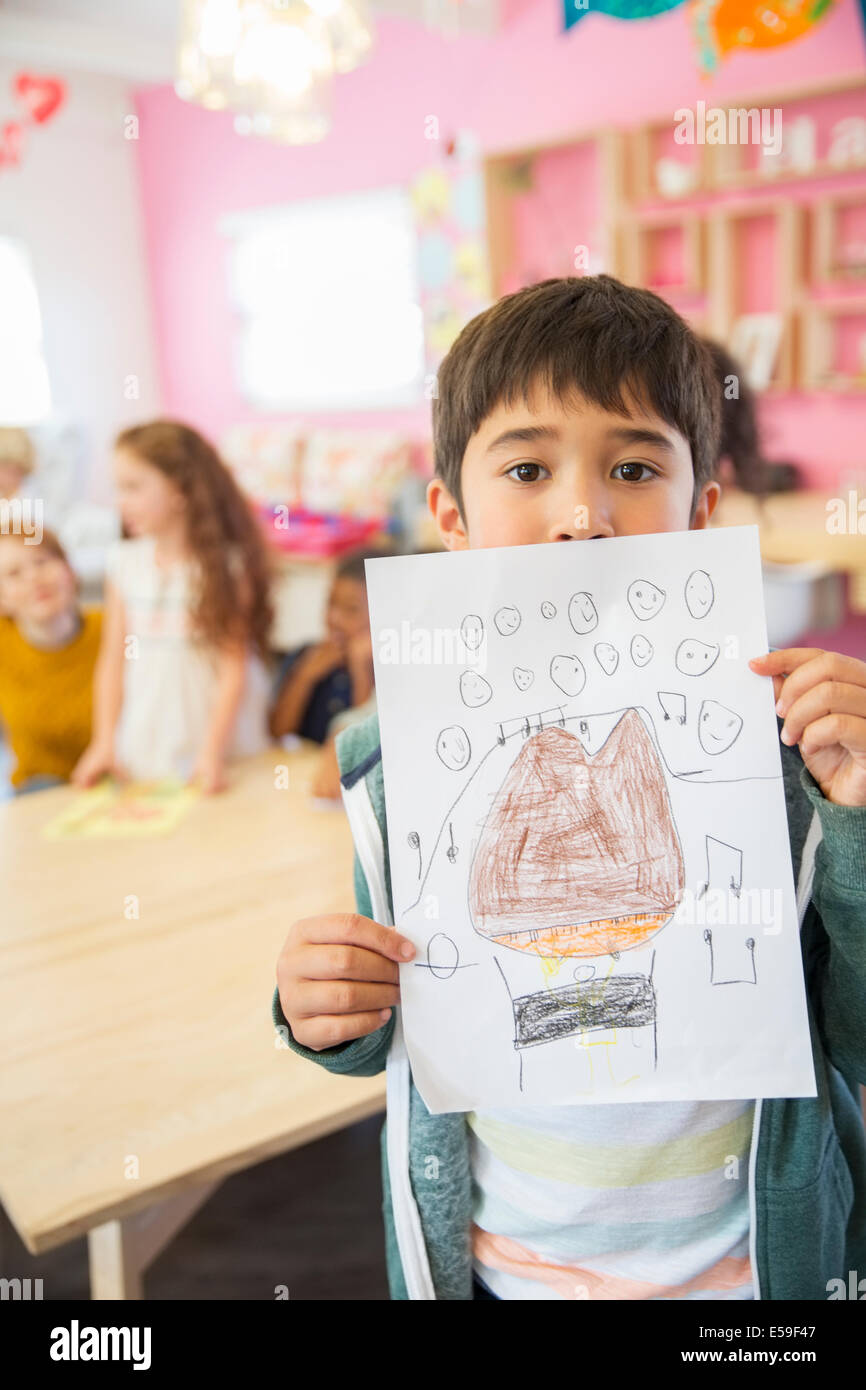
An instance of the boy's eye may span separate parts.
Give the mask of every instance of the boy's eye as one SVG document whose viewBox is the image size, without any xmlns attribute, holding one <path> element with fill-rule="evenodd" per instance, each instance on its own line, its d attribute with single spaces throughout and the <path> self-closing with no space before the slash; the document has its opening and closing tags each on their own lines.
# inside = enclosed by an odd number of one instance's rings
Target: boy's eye
<svg viewBox="0 0 866 1390">
<path fill-rule="evenodd" d="M 538 463 L 526 461 L 513 466 L 506 471 L 508 476 L 515 475 L 518 481 L 525 482 L 532 482 L 537 480 L 542 466 Z"/>
<path fill-rule="evenodd" d="M 645 469 L 650 476 L 657 476 L 654 470 L 644 463 L 629 461 L 617 465 L 613 472 L 616 473 L 618 469 L 637 470 Z M 645 481 L 645 477 L 638 476 L 633 471 L 630 476 L 626 476 L 623 480 L 629 482 L 640 482 Z"/>
</svg>

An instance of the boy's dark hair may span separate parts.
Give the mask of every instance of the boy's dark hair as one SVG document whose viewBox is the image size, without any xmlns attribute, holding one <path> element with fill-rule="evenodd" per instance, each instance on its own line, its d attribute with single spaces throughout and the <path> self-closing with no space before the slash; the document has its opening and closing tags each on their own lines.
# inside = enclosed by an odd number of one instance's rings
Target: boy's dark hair
<svg viewBox="0 0 866 1390">
<path fill-rule="evenodd" d="M 719 447 L 719 459 L 728 458 L 732 464 L 738 487 L 747 492 L 763 495 L 768 491 L 768 469 L 761 450 L 755 396 L 747 381 L 745 369 L 722 345 L 710 339 L 704 339 L 712 357 L 717 377 L 721 406 L 721 431 Z M 736 396 L 729 393 L 732 377 L 736 385 Z"/>
<path fill-rule="evenodd" d="M 442 478 L 463 513 L 461 470 L 467 442 L 497 405 L 525 398 L 538 378 L 564 402 L 575 391 L 604 409 L 626 412 L 623 388 L 684 436 L 690 445 L 694 474 L 693 507 L 703 485 L 716 474 L 720 425 L 719 391 L 709 348 L 665 301 L 649 290 L 627 286 L 607 274 L 548 279 L 506 296 L 471 320 L 462 330 L 439 367 L 432 408 L 435 474 Z"/>
</svg>

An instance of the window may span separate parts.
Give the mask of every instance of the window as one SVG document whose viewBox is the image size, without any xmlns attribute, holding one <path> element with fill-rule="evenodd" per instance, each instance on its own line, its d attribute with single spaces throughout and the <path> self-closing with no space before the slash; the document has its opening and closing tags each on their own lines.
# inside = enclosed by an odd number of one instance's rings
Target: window
<svg viewBox="0 0 866 1390">
<path fill-rule="evenodd" d="M 0 390 L 0 422 L 4 425 L 33 426 L 43 421 L 50 415 L 51 405 L 48 376 L 42 350 L 42 325 L 37 292 L 26 247 L 16 240 L 0 237 Z"/>
<path fill-rule="evenodd" d="M 417 280 L 415 229 L 409 195 L 401 188 L 306 201 L 225 218 L 221 229 L 233 240 L 229 260 L 230 296 L 241 317 L 236 349 L 236 374 L 242 396 L 261 411 L 379 409 L 414 405 L 420 400 L 424 371 L 424 334 Z"/>
</svg>

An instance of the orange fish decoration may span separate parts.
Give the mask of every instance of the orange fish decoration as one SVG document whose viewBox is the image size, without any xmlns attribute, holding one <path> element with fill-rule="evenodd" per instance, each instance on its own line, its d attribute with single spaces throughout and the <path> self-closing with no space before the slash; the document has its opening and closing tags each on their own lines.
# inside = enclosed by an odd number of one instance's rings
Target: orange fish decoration
<svg viewBox="0 0 866 1390">
<path fill-rule="evenodd" d="M 776 47 L 802 37 L 831 8 L 836 0 L 698 0 L 691 7 L 699 45 L 702 65 L 709 72 L 717 66 L 720 57 L 736 49 L 763 49 Z"/>
</svg>

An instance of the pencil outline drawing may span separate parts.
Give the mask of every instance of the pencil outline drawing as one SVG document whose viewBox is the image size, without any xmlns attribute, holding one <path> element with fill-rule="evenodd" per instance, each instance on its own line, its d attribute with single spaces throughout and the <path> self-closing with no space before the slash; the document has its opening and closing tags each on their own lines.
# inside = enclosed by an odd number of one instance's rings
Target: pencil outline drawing
<svg viewBox="0 0 866 1390">
<path fill-rule="evenodd" d="M 715 595 L 712 579 L 708 572 L 698 568 L 690 574 L 684 586 L 684 596 L 686 605 L 692 618 L 698 620 L 705 618 L 713 607 Z"/>
<path fill-rule="evenodd" d="M 636 617 L 642 621 L 649 621 L 656 617 L 663 607 L 666 599 L 666 592 L 650 581 L 638 579 L 632 582 L 629 586 L 627 592 L 627 599 L 629 606 Z"/>
<path fill-rule="evenodd" d="M 647 636 L 641 632 L 632 637 L 629 650 L 632 662 L 637 666 L 642 668 L 649 664 L 654 655 L 654 646 Z"/>
<path fill-rule="evenodd" d="M 715 665 L 720 653 L 719 644 L 705 643 L 700 639 L 692 638 L 686 638 L 681 641 L 677 648 L 675 656 L 675 666 L 682 674 L 692 677 L 699 677 L 705 674 Z M 689 665 L 684 663 L 693 663 L 691 670 Z"/>
<path fill-rule="evenodd" d="M 716 756 L 728 751 L 738 739 L 743 727 L 743 719 L 739 714 L 715 700 L 705 699 L 700 706 L 698 717 L 698 739 L 702 750 L 711 756 Z M 725 732 L 717 734 L 705 726 L 712 722 L 718 729 L 724 727 Z"/>
<path fill-rule="evenodd" d="M 459 680 L 459 689 L 460 697 L 465 706 L 469 708 L 477 708 L 489 702 L 493 694 L 492 686 L 484 677 L 472 670 L 467 670 L 462 673 Z"/>
<path fill-rule="evenodd" d="M 436 752 L 439 759 L 450 771 L 462 771 L 468 764 L 471 759 L 471 745 L 467 731 L 462 726 L 454 724 L 446 727 L 438 734 L 436 742 Z"/>
<path fill-rule="evenodd" d="M 586 591 L 580 591 L 571 596 L 568 606 L 568 617 L 573 630 L 580 635 L 584 635 L 594 630 L 598 625 L 599 619 L 597 607 L 591 594 Z"/>
<path fill-rule="evenodd" d="M 501 636 L 511 636 L 521 626 L 522 618 L 519 610 L 514 605 L 504 605 L 499 608 L 494 616 L 494 624 Z"/>
</svg>

